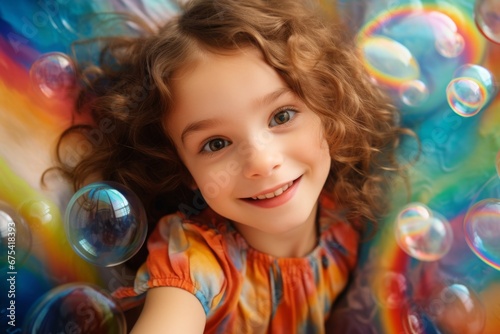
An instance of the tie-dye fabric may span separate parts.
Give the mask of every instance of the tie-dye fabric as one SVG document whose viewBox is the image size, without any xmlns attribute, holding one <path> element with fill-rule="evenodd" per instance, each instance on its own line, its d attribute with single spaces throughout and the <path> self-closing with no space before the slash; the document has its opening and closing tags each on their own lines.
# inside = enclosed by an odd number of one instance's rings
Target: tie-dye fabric
<svg viewBox="0 0 500 334">
<path fill-rule="evenodd" d="M 205 333 L 287 333 L 322 333 L 333 302 L 346 285 L 351 270 L 355 267 L 359 236 L 351 225 L 339 219 L 335 212 L 333 203 L 323 195 L 320 200 L 319 231 L 320 235 L 318 244 L 310 254 L 301 258 L 277 258 L 260 252 L 248 245 L 244 239 L 233 227 L 230 222 L 209 210 L 196 217 L 188 219 L 179 214 L 166 216 L 159 223 L 148 241 L 149 257 L 139 270 L 134 288 L 123 288 L 115 292 L 115 297 L 122 298 L 137 296 L 154 287 L 168 286 L 182 288 L 195 295 L 203 306 L 207 317 Z"/>
</svg>

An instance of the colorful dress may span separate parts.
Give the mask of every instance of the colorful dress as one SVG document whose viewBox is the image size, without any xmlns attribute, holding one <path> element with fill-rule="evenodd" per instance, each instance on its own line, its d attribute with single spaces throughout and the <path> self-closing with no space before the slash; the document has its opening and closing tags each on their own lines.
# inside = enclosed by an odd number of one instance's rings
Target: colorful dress
<svg viewBox="0 0 500 334">
<path fill-rule="evenodd" d="M 251 334 L 266 333 L 324 333 L 324 325 L 334 301 L 346 285 L 350 273 L 356 262 L 359 236 L 350 224 L 338 219 L 333 204 L 325 195 L 320 198 L 319 231 L 319 243 L 309 255 L 299 258 L 277 258 L 260 252 L 248 245 L 230 222 L 208 209 L 198 216 L 187 219 L 180 214 L 169 215 L 161 219 L 148 241 L 149 256 L 137 274 L 134 287 L 119 289 L 114 295 L 119 298 L 137 296 L 154 287 L 168 286 L 184 289 L 195 295 L 202 305 L 207 316 L 205 333 L 247 333 Z"/>
</svg>

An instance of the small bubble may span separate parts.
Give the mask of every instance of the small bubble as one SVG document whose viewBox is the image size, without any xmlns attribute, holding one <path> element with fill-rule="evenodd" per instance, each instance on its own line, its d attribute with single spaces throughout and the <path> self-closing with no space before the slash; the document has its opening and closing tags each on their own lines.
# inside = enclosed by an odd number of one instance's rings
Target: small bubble
<svg viewBox="0 0 500 334">
<path fill-rule="evenodd" d="M 446 219 L 423 204 L 419 203 L 411 203 L 401 210 L 396 220 L 395 227 L 396 240 L 401 249 L 411 256 L 422 261 L 434 261 L 439 259 L 445 255 L 451 247 L 453 239 L 453 234 L 449 223 Z"/>
<path fill-rule="evenodd" d="M 409 288 L 406 278 L 400 273 L 389 271 L 382 271 L 375 273 L 374 278 L 373 293 L 376 301 L 382 306 L 391 309 L 400 308 L 406 301 Z"/>
<path fill-rule="evenodd" d="M 453 78 L 448 85 L 446 89 L 446 93 L 448 102 L 453 111 L 459 115 L 465 117 L 470 117 L 475 115 L 481 111 L 494 95 L 496 90 L 492 74 L 485 68 L 478 65 L 468 64 L 462 66 L 455 71 Z"/>
<path fill-rule="evenodd" d="M 429 96 L 429 91 L 425 83 L 420 80 L 413 80 L 403 83 L 400 87 L 399 91 L 400 97 L 402 102 L 407 105 L 412 107 L 419 106 L 427 100 Z"/>
<path fill-rule="evenodd" d="M 71 97 L 76 85 L 76 71 L 73 61 L 66 55 L 62 53 L 54 52 L 45 54 L 38 58 L 32 65 L 30 71 L 30 77 L 33 87 L 39 91 L 45 98 L 63 100 Z"/>
<path fill-rule="evenodd" d="M 429 315 L 438 329 L 444 333 L 457 333 L 478 334 L 483 332 L 486 318 L 485 309 L 476 293 L 468 287 L 462 284 L 452 284 L 436 291 L 431 295 L 429 305 Z"/>
<path fill-rule="evenodd" d="M 455 33 L 450 36 L 442 37 L 436 40 L 436 48 L 439 53 L 445 57 L 449 58 L 453 58 L 459 56 L 463 51 L 465 47 L 465 43 L 464 39 L 461 34 Z"/>
<path fill-rule="evenodd" d="M 463 51 L 465 47 L 465 41 L 462 35 L 458 32 L 458 28 L 455 22 L 446 14 L 435 11 L 428 13 L 427 19 L 429 24 L 433 31 L 435 40 L 435 47 L 439 54 L 446 58 L 454 58 L 459 56 Z"/>
<path fill-rule="evenodd" d="M 402 314 L 402 323 L 404 334 L 425 334 L 428 327 L 429 319 L 427 319 L 426 315 L 422 312 L 416 307 L 408 305 L 403 309 Z"/>
<path fill-rule="evenodd" d="M 478 81 L 472 78 L 458 78 L 451 81 L 448 86 L 447 89 L 448 102 L 452 109 L 459 115 L 464 117 L 468 117 L 476 115 L 481 110 L 485 103 L 486 94 L 484 89 Z"/>
<path fill-rule="evenodd" d="M 497 0 L 477 0 L 475 5 L 475 9 L 474 14 L 476 24 L 479 29 L 484 36 L 492 42 L 500 44 L 500 2 Z"/>
</svg>

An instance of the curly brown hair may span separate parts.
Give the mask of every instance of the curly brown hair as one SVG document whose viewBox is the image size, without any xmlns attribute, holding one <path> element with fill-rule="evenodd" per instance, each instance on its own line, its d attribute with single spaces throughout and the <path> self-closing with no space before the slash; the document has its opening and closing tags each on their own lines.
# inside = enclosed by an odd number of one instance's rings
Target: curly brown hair
<svg viewBox="0 0 500 334">
<path fill-rule="evenodd" d="M 190 65 L 200 53 L 228 53 L 250 45 L 261 51 L 266 62 L 275 69 L 299 98 L 322 119 L 332 159 L 331 169 L 325 188 L 351 221 L 376 222 L 384 212 L 390 175 L 398 168 L 394 153 L 403 130 L 397 123 L 397 112 L 383 92 L 374 85 L 365 71 L 352 39 L 340 25 L 299 0 L 194 0 L 186 4 L 180 15 L 169 19 L 162 27 L 150 28 L 144 25 L 144 33 L 136 37 L 120 37 L 106 38 L 97 72 L 94 67 L 82 68 L 81 72 L 90 82 L 81 90 L 77 103 L 78 112 L 91 115 L 91 124 L 77 124 L 65 131 L 60 137 L 57 157 L 60 170 L 74 182 L 75 189 L 81 187 L 96 175 L 101 179 L 120 182 L 133 190 L 143 201 L 147 209 L 153 209 L 157 199 L 166 195 L 182 198 L 190 178 L 162 124 L 173 103 L 171 78 L 175 72 Z M 62 144 L 69 135 L 76 132 L 82 134 L 89 145 L 75 164 L 70 164 L 62 153 Z"/>
</svg>

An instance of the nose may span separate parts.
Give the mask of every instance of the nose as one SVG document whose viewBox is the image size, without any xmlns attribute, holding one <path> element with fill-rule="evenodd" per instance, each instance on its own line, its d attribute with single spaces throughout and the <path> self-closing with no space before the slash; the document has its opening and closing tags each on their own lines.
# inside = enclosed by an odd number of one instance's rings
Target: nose
<svg viewBox="0 0 500 334">
<path fill-rule="evenodd" d="M 271 175 L 280 168 L 283 163 L 284 159 L 282 154 L 277 148 L 272 145 L 268 145 L 266 146 L 252 147 L 250 154 L 246 154 L 245 162 L 243 168 L 243 173 L 245 177 L 249 178 L 253 178 L 266 177 Z"/>
</svg>

